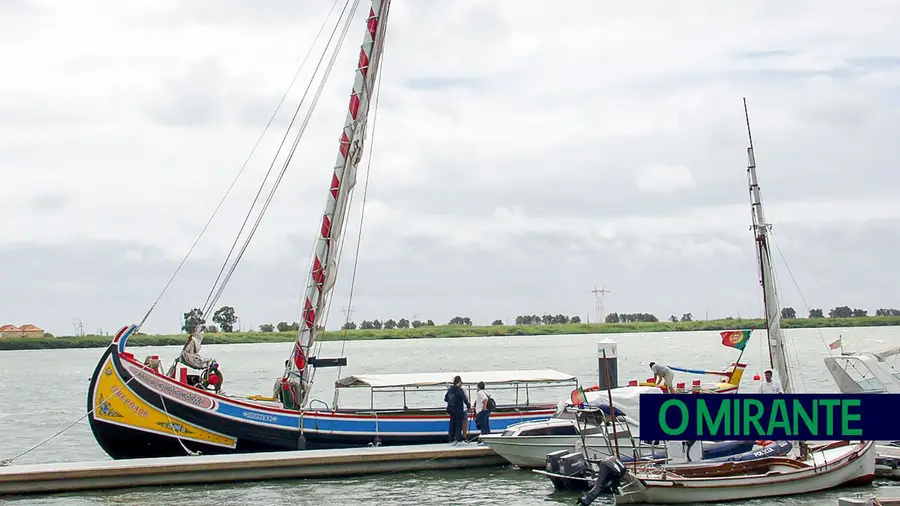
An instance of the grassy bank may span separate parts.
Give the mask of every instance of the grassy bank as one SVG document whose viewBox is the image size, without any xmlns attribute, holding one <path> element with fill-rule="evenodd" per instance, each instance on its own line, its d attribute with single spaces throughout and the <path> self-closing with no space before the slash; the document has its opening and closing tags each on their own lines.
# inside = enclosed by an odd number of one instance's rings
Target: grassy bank
<svg viewBox="0 0 900 506">
<path fill-rule="evenodd" d="M 589 324 L 466 326 L 454 325 L 421 327 L 413 329 L 327 331 L 319 334 L 319 339 L 325 341 L 395 339 L 439 338 L 494 336 L 629 333 L 729 330 L 764 326 L 762 320 L 738 319 L 703 321 L 602 324 Z M 106 336 L 85 336 L 81 337 L 21 338 L 0 338 L 0 350 L 72 348 L 93 348 L 107 346 L 112 338 Z M 900 317 L 858 317 L 850 318 L 783 319 L 783 328 L 861 327 L 874 326 L 900 326 Z M 289 342 L 295 339 L 296 332 L 273 333 L 243 332 L 226 334 L 205 334 L 204 344 L 222 344 L 280 342 Z M 182 335 L 135 335 L 128 340 L 129 347 L 179 345 L 184 343 L 186 336 Z"/>
</svg>

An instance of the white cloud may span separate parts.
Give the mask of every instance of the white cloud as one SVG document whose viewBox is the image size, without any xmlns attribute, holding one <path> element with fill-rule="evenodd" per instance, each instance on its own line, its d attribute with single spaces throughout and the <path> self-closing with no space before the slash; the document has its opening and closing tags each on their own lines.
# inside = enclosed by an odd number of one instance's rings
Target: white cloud
<svg viewBox="0 0 900 506">
<path fill-rule="evenodd" d="M 864 226 L 873 221 L 900 219 L 893 190 L 897 185 L 900 60 L 900 34 L 894 26 L 900 7 L 893 2 L 756 2 L 733 5 L 712 1 L 683 6 L 665 2 L 613 5 L 577 1 L 549 11 L 536 1 L 437 0 L 433 2 L 394 2 L 377 119 L 362 256 L 380 261 L 409 253 L 403 241 L 424 241 L 450 252 L 458 248 L 517 259 L 564 257 L 557 275 L 576 284 L 592 261 L 589 251 L 630 255 L 637 273 L 644 258 L 673 262 L 682 253 L 713 262 L 745 246 L 749 218 L 744 167 L 746 140 L 740 97 L 748 97 L 761 184 L 770 221 L 791 227 Z M 330 2 L 159 1 L 140 5 L 88 0 L 69 5 L 56 2 L 6 2 L 0 20 L 0 55 L 7 78 L 0 81 L 0 186 L 9 196 L 0 225 L 0 244 L 70 244 L 75 240 L 128 242 L 130 248 L 157 248 L 166 259 L 182 258 L 256 141 L 330 8 Z M 318 226 L 363 29 L 362 6 L 308 130 L 246 258 L 272 262 L 287 255 L 303 255 Z M 311 65 L 300 78 L 262 144 L 196 253 L 218 263 L 230 246 L 303 89 Z M 348 228 L 347 248 L 355 246 L 358 208 Z M 428 257 L 425 264 L 440 265 L 449 259 Z"/>
<path fill-rule="evenodd" d="M 639 191 L 654 192 L 672 192 L 691 187 L 695 185 L 695 181 L 689 169 L 683 166 L 668 166 L 660 164 L 639 168 L 636 175 L 636 185 Z"/>
</svg>

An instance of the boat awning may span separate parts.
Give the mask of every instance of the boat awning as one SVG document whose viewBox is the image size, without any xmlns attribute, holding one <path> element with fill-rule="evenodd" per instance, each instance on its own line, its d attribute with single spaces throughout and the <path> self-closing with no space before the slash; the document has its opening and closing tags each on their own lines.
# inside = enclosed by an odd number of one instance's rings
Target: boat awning
<svg viewBox="0 0 900 506">
<path fill-rule="evenodd" d="M 846 353 L 846 355 L 856 355 L 869 354 L 873 356 L 879 361 L 883 361 L 892 356 L 900 354 L 900 346 L 892 345 L 884 346 L 852 352 Z"/>
<path fill-rule="evenodd" d="M 893 345 L 891 346 L 883 347 L 879 349 L 872 350 L 871 353 L 875 356 L 881 361 L 883 361 L 890 357 L 895 355 L 900 354 L 900 347 Z"/>
<path fill-rule="evenodd" d="M 389 374 L 367 374 L 350 376 L 340 379 L 336 382 L 336 387 L 340 388 L 363 387 L 379 388 L 394 387 L 413 387 L 451 385 L 455 375 L 459 375 L 466 384 L 475 384 L 482 381 L 487 385 L 522 383 L 576 382 L 575 376 L 550 369 L 543 370 L 445 372 L 433 373 Z"/>
</svg>

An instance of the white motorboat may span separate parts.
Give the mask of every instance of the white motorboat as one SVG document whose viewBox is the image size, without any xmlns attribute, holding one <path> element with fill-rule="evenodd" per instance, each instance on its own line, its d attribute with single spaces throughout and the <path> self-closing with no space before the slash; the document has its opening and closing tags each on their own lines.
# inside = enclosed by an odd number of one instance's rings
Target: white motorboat
<svg viewBox="0 0 900 506">
<path fill-rule="evenodd" d="M 839 356 L 829 356 L 824 359 L 825 365 L 838 387 L 841 393 L 851 394 L 862 393 L 900 393 L 900 373 L 890 359 L 900 355 L 900 346 L 891 345 L 855 351 L 842 352 Z M 900 441 L 878 441 L 876 445 L 876 475 L 887 478 L 900 479 Z"/>
<path fill-rule="evenodd" d="M 523 468 L 544 468 L 547 454 L 561 450 L 575 451 L 576 444 L 583 438 L 594 441 L 599 446 L 606 447 L 606 435 L 601 427 L 594 423 L 579 424 L 567 401 L 561 401 L 556 413 L 547 420 L 520 423 L 509 426 L 501 433 L 480 436 L 480 440 L 509 462 Z M 642 393 L 658 394 L 662 391 L 657 387 L 623 387 L 610 390 L 615 413 L 624 417 L 631 433 L 639 433 L 639 397 Z M 597 391 L 585 393 L 589 405 L 608 411 L 607 391 Z M 630 448 L 631 444 L 621 423 L 617 435 L 621 444 Z"/>
<path fill-rule="evenodd" d="M 881 348 L 858 351 L 844 352 L 838 356 L 831 356 L 824 359 L 825 364 L 836 383 L 841 393 L 900 393 L 900 373 L 888 359 L 895 356 L 900 355 L 900 346 L 893 345 Z"/>
<path fill-rule="evenodd" d="M 483 435 L 480 439 L 509 462 L 523 468 L 544 468 L 547 454 L 562 450 L 575 451 L 576 443 L 580 443 L 584 432 L 585 441 L 589 446 L 598 448 L 601 453 L 608 446 L 606 437 L 598 427 L 588 422 L 584 428 L 579 428 L 573 413 L 567 410 L 573 405 L 561 400 L 555 414 L 547 420 L 520 423 L 508 426 L 502 433 Z M 610 391 L 593 388 L 585 392 L 586 405 L 599 408 L 609 414 L 609 397 L 611 392 L 615 415 L 624 416 L 628 427 L 621 425 L 616 429 L 620 447 L 632 453 L 631 437 L 639 437 L 639 398 L 642 393 L 661 394 L 667 387 L 658 387 L 651 384 L 637 386 L 618 387 Z M 724 380 L 704 385 L 694 385 L 690 391 L 700 391 L 710 393 L 736 393 L 746 364 L 735 362 L 721 371 L 690 371 L 700 374 L 709 374 L 724 376 Z M 630 434 L 623 432 L 627 428 Z"/>
</svg>

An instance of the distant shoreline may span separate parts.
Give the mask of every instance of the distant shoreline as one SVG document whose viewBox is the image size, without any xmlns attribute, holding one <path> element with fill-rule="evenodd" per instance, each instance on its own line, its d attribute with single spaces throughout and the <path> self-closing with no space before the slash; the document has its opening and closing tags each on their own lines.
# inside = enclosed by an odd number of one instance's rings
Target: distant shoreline
<svg viewBox="0 0 900 506">
<path fill-rule="evenodd" d="M 756 319 L 727 319 L 718 320 L 682 322 L 561 324 L 553 325 L 505 325 L 483 326 L 450 325 L 386 330 L 382 329 L 324 331 L 319 333 L 319 341 L 360 340 L 445 338 L 499 336 L 525 336 L 669 332 L 690 331 L 707 331 L 764 328 L 764 321 Z M 75 348 L 100 348 L 108 346 L 111 340 L 110 336 L 89 335 L 78 337 L 0 338 L 0 350 L 52 349 Z M 846 318 L 782 319 L 782 328 L 819 328 L 887 326 L 900 326 L 900 317 L 854 317 Z M 296 331 L 266 333 L 260 332 L 205 333 L 204 344 L 234 344 L 247 343 L 290 342 L 296 339 Z M 185 334 L 175 335 L 135 335 L 128 340 L 129 347 L 182 345 L 186 338 Z"/>
</svg>

